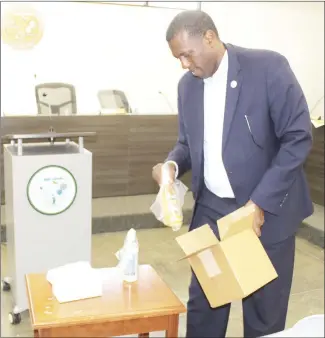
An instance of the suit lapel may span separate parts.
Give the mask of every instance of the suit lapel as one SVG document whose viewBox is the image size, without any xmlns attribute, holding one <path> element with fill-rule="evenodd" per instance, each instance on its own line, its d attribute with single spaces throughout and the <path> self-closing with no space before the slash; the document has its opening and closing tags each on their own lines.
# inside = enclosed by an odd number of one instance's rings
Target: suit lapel
<svg viewBox="0 0 325 338">
<path fill-rule="evenodd" d="M 234 117 L 236 110 L 238 100 L 242 83 L 242 75 L 240 71 L 240 65 L 238 61 L 235 49 L 232 45 L 227 44 L 226 46 L 228 55 L 228 71 L 227 82 L 226 99 L 224 119 L 223 134 L 222 148 L 224 152 L 224 150 L 228 139 L 232 121 Z"/>
<path fill-rule="evenodd" d="M 197 78 L 193 78 L 191 85 L 192 86 L 191 90 L 187 91 L 192 95 L 188 98 L 189 106 L 188 113 L 189 111 L 189 122 L 191 126 L 190 130 L 192 130 L 191 134 L 193 138 L 193 145 L 195 148 L 195 155 L 197 155 L 197 161 L 201 162 L 203 155 L 203 150 L 204 128 L 204 83 L 202 79 Z"/>
</svg>

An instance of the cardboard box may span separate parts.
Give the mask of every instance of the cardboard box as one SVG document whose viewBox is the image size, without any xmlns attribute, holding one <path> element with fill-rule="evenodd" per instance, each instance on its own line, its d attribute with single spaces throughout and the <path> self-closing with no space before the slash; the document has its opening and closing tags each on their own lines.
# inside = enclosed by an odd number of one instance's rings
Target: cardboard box
<svg viewBox="0 0 325 338">
<path fill-rule="evenodd" d="M 176 238 L 176 240 L 184 252 L 186 256 L 181 259 L 187 258 L 198 279 L 211 307 L 218 307 L 246 297 L 273 280 L 277 278 L 277 274 L 259 239 L 256 235 L 252 228 L 254 212 L 254 206 L 250 205 L 239 209 L 221 219 L 217 223 L 221 241 L 218 240 L 209 225 L 204 225 L 196 229 Z"/>
</svg>

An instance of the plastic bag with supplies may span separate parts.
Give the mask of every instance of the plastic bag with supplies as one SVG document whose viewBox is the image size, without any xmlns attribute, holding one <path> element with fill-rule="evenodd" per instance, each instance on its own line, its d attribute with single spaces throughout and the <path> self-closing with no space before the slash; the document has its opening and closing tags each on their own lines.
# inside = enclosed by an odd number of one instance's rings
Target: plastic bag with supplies
<svg viewBox="0 0 325 338">
<path fill-rule="evenodd" d="M 167 163 L 162 166 L 162 183 L 159 191 L 155 201 L 150 208 L 150 209 L 157 219 L 165 225 L 172 228 L 173 231 L 178 231 L 182 227 L 183 223 L 183 213 L 182 209 L 184 202 L 184 198 L 186 193 L 188 189 L 181 181 L 176 179 L 173 183 L 170 182 L 169 171 Z"/>
</svg>

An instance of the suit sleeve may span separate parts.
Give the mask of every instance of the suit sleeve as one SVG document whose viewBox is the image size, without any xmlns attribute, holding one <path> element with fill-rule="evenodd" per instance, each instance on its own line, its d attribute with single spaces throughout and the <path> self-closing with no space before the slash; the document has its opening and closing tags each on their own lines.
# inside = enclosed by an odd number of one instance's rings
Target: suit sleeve
<svg viewBox="0 0 325 338">
<path fill-rule="evenodd" d="M 312 131 L 309 111 L 305 97 L 301 88 L 297 80 L 286 59 L 280 56 L 267 71 L 267 83 L 270 115 L 273 122 L 275 133 L 280 143 L 279 150 L 265 174 L 251 196 L 251 200 L 262 209 L 275 215 L 279 214 L 291 187 L 295 181 L 297 176 L 301 171 L 304 163 L 312 147 Z"/>
<path fill-rule="evenodd" d="M 184 120 L 183 118 L 184 114 L 182 106 L 181 91 L 180 89 L 181 85 L 181 81 L 178 87 L 178 139 L 174 148 L 169 154 L 166 161 L 173 161 L 177 164 L 178 168 L 178 177 L 180 177 L 184 174 L 191 169 L 191 163 L 190 152 L 188 144 L 185 130 L 184 125 Z"/>
</svg>

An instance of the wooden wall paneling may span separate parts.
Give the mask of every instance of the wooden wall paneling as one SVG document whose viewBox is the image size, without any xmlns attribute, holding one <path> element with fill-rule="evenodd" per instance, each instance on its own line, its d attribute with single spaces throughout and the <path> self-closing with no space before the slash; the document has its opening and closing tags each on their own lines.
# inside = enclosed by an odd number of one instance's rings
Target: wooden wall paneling
<svg viewBox="0 0 325 338">
<path fill-rule="evenodd" d="M 16 133 L 35 133 L 47 131 L 51 125 L 57 132 L 96 131 L 97 135 L 94 137 L 89 137 L 85 138 L 85 147 L 93 153 L 93 197 L 117 196 L 126 194 L 128 178 L 127 165 L 127 144 L 128 140 L 127 135 L 127 116 L 96 116 L 92 117 L 86 116 L 66 116 L 62 117 L 54 117 L 50 120 L 46 117 L 9 117 L 3 118 L 2 129 L 2 135 Z M 2 188 L 2 204 L 4 193 Z M 4 162 L 1 158 L 1 166 Z M 3 181 L 3 174 L 1 178 Z"/>
<path fill-rule="evenodd" d="M 313 202 L 324 206 L 324 130 L 324 126 L 319 128 L 313 128 L 313 146 L 304 166 Z"/>
<path fill-rule="evenodd" d="M 93 197 L 119 196 L 126 195 L 127 191 L 128 177 L 127 162 L 128 164 L 128 116 L 95 116 L 91 117 L 87 116 L 81 117 L 70 116 L 68 120 L 64 118 L 59 120 L 57 125 L 58 131 L 69 131 L 73 132 L 82 131 L 96 131 L 96 137 L 85 138 L 85 147 L 93 153 Z"/>
<path fill-rule="evenodd" d="M 175 143 L 177 136 L 177 115 L 153 116 L 140 115 L 134 116 L 113 115 L 109 116 L 72 116 L 52 117 L 51 121 L 48 117 L 2 117 L 2 134 L 36 133 L 48 131 L 51 125 L 58 132 L 93 131 L 97 133 L 96 137 L 85 138 L 85 147 L 93 153 L 93 198 L 102 197 L 156 193 L 157 189 L 156 185 L 151 178 L 151 171 L 152 165 L 164 159 Z M 2 204 L 4 201 L 4 192 L 2 188 Z M 3 169 L 1 179 L 3 183 Z M 3 162 L 1 157 L 1 167 Z"/>
<path fill-rule="evenodd" d="M 166 116 L 162 115 L 158 116 L 143 115 L 141 116 L 130 116 L 129 133 L 129 174 L 128 195 L 154 193 L 158 192 L 158 185 L 151 179 L 152 167 L 156 164 L 165 160 L 169 152 L 174 146 L 177 140 L 177 115 L 172 115 Z"/>
<path fill-rule="evenodd" d="M 85 138 L 85 147 L 93 153 L 93 198 L 102 197 L 157 193 L 158 188 L 151 178 L 152 166 L 164 160 L 169 152 L 174 146 L 177 139 L 177 115 L 111 115 L 109 116 L 72 116 L 52 117 L 51 121 L 48 117 L 1 117 L 1 135 L 13 133 L 35 133 L 47 131 L 51 125 L 57 132 L 80 131 L 94 131 L 98 134 L 94 137 Z M 313 129 L 314 139 L 313 148 L 305 164 L 306 173 L 310 188 L 313 201 L 324 206 L 324 127 Z M 2 203 L 4 202 L 3 179 L 3 162 L 1 153 L 1 181 L 2 185 L 1 198 Z M 187 173 L 181 180 L 190 188 L 191 173 Z"/>
</svg>

